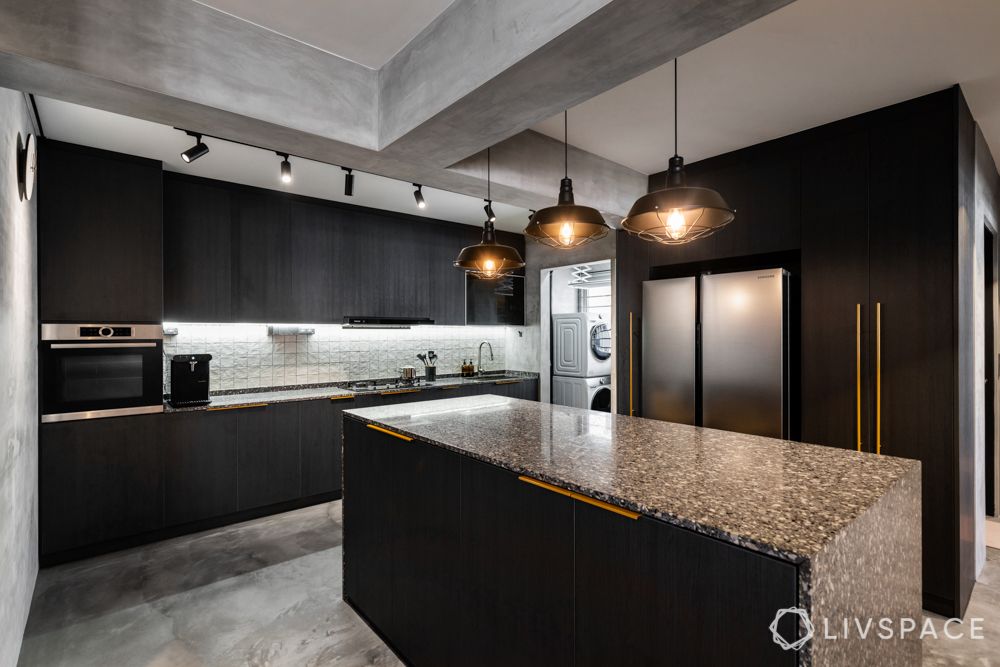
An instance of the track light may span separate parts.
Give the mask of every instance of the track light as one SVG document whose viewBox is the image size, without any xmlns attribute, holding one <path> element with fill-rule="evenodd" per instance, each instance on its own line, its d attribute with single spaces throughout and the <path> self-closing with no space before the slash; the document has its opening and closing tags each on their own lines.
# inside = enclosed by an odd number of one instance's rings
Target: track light
<svg viewBox="0 0 1000 667">
<path fill-rule="evenodd" d="M 426 203 L 422 194 L 422 185 L 414 183 L 413 185 L 416 189 L 414 192 L 414 198 L 416 202 L 418 208 L 422 209 L 426 209 Z"/>
<path fill-rule="evenodd" d="M 280 179 L 282 183 L 287 184 L 292 183 L 292 176 L 291 165 L 289 161 L 289 155 L 286 153 L 275 152 L 277 156 L 284 157 L 280 165 Z"/>
<path fill-rule="evenodd" d="M 492 202 L 489 198 L 483 201 L 487 202 L 484 207 L 483 207 L 487 217 L 488 221 L 492 222 L 496 222 L 496 216 L 492 208 Z"/>
<path fill-rule="evenodd" d="M 187 135 L 195 138 L 196 144 L 181 153 L 181 157 L 185 163 L 191 163 L 209 152 L 208 146 L 202 142 L 202 134 L 186 131 Z"/>
<path fill-rule="evenodd" d="M 345 175 L 344 192 L 345 196 L 353 196 L 354 184 L 354 176 L 351 168 L 341 167 L 345 171 Z"/>
</svg>

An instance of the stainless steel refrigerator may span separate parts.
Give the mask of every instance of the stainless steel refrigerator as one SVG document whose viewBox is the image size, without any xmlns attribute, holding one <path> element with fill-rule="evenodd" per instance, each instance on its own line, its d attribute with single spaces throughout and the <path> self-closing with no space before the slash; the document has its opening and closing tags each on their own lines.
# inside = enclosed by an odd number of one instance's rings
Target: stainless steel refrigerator
<svg viewBox="0 0 1000 667">
<path fill-rule="evenodd" d="M 766 436 L 788 437 L 789 420 L 788 397 L 788 273 L 780 269 L 711 274 L 643 282 L 641 408 L 644 417 Z"/>
</svg>

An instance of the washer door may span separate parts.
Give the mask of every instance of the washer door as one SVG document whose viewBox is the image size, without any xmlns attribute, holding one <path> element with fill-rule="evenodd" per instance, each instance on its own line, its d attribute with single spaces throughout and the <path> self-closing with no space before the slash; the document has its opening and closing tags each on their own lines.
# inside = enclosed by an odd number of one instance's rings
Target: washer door
<svg viewBox="0 0 1000 667">
<path fill-rule="evenodd" d="M 611 354 L 611 330 L 607 323 L 602 322 L 593 326 L 590 331 L 590 343 L 591 351 L 597 360 L 604 361 L 610 358 Z"/>
<path fill-rule="evenodd" d="M 601 387 L 595 391 L 591 399 L 590 406 L 591 410 L 611 413 L 611 389 L 608 387 Z"/>
</svg>

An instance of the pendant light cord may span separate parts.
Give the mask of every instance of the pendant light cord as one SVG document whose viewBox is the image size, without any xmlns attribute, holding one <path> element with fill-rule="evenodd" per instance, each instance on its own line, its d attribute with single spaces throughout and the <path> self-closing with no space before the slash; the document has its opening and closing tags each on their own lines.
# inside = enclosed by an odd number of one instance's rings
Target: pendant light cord
<svg viewBox="0 0 1000 667">
<path fill-rule="evenodd" d="M 564 178 L 568 178 L 568 110 L 564 110 Z"/>
<path fill-rule="evenodd" d="M 674 156 L 677 157 L 679 153 L 678 148 L 678 74 L 678 60 L 676 57 L 674 61 L 674 137 L 675 151 Z"/>
<path fill-rule="evenodd" d="M 491 149 L 489 146 L 487 149 L 487 186 L 488 188 L 487 201 L 491 201 L 491 155 L 490 153 Z"/>
</svg>

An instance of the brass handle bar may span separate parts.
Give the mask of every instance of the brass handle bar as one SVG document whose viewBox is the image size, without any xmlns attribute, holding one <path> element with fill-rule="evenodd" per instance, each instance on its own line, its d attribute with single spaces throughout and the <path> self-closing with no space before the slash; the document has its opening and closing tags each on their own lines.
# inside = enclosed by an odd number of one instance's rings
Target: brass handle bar
<svg viewBox="0 0 1000 667">
<path fill-rule="evenodd" d="M 594 506 L 626 517 L 635 520 L 639 518 L 640 514 L 593 498 L 526 476 L 518 476 L 519 481 L 525 482 L 552 492 L 569 497 Z"/>
<path fill-rule="evenodd" d="M 206 411 L 219 411 L 243 409 L 260 408 L 267 407 L 269 403 L 256 403 L 254 404 L 250 404 L 230 406 L 226 406 L 208 407 Z"/>
<path fill-rule="evenodd" d="M 862 451 L 862 408 L 861 385 L 861 305 L 859 302 L 856 306 L 856 423 L 857 451 Z"/>
<path fill-rule="evenodd" d="M 876 306 L 876 453 L 881 455 L 881 303 L 877 301 Z"/>
<path fill-rule="evenodd" d="M 371 424 L 366 424 L 367 428 L 372 429 L 391 436 L 405 441 L 409 442 L 413 440 L 413 438 L 395 432 L 388 429 L 383 428 L 379 426 Z"/>
</svg>

